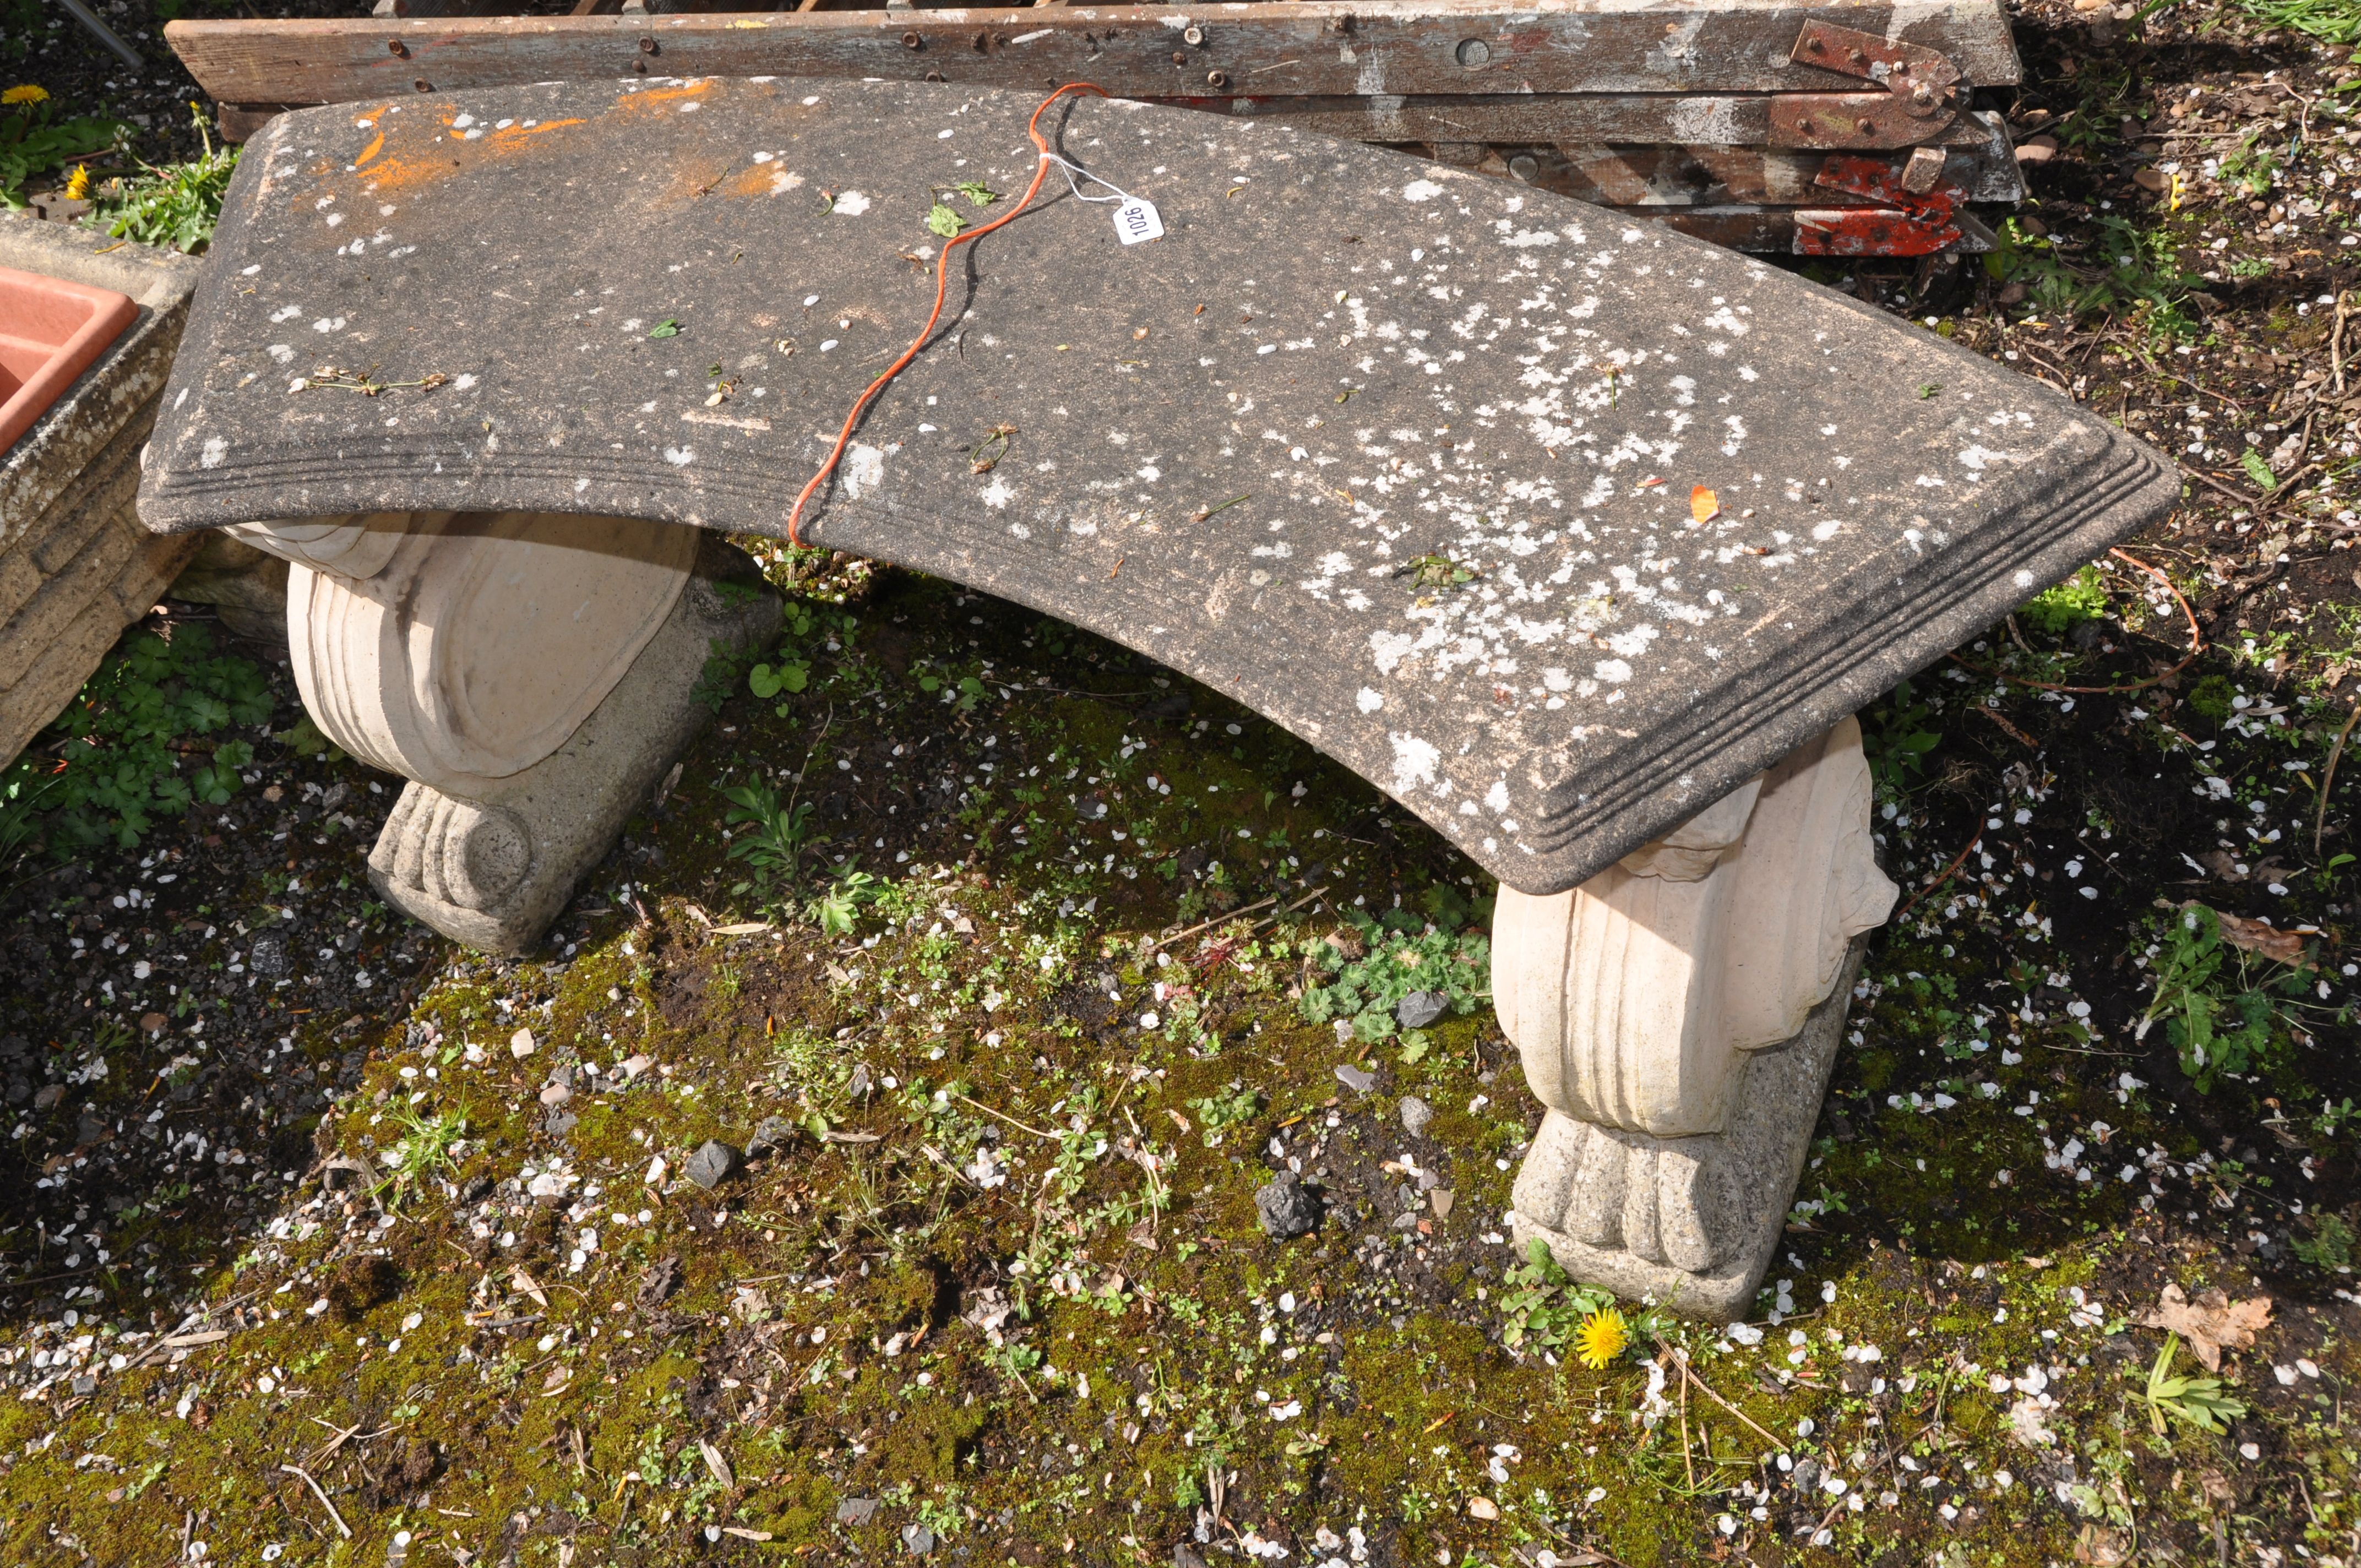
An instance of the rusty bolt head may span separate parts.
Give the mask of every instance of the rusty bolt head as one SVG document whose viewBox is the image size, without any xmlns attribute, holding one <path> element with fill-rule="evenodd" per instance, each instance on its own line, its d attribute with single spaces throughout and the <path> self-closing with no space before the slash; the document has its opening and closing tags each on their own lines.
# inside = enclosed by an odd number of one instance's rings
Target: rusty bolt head
<svg viewBox="0 0 2361 1568">
<path fill-rule="evenodd" d="M 1187 64 L 1188 57 L 1184 52 L 1176 50 L 1171 54 L 1171 60 L 1177 67 Z"/>
<path fill-rule="evenodd" d="M 1010 42 L 1009 35 L 1003 33 L 998 33 L 994 36 L 994 43 L 995 48 L 1006 48 Z"/>
<path fill-rule="evenodd" d="M 1184 29 L 1182 37 L 1185 42 L 1191 46 L 1202 46 L 1206 38 L 1202 27 L 1192 25 Z"/>
<path fill-rule="evenodd" d="M 928 82 L 940 83 L 946 80 L 940 71 L 930 71 L 925 73 L 923 80 Z"/>
<path fill-rule="evenodd" d="M 1864 65 L 1868 62 L 1865 53 L 1857 48 L 1848 51 L 1848 60 L 1856 66 Z"/>
<path fill-rule="evenodd" d="M 430 93 L 432 89 L 430 82 L 424 79 L 416 79 L 413 82 L 414 90 L 422 93 Z"/>
<path fill-rule="evenodd" d="M 388 48 L 390 54 L 398 58 L 408 58 L 409 51 L 404 44 L 399 39 L 388 39 Z"/>
<path fill-rule="evenodd" d="M 1864 115 L 1854 122 L 1855 128 L 1860 134 L 1866 136 L 1873 134 L 1875 127 L 1873 120 Z"/>
<path fill-rule="evenodd" d="M 653 55 L 659 52 L 657 42 L 651 37 L 642 37 L 638 40 L 637 47 L 642 54 Z"/>
<path fill-rule="evenodd" d="M 1827 46 L 1822 38 L 1816 35 L 1806 38 L 1806 46 L 1808 51 L 1815 54 L 1824 53 Z"/>
<path fill-rule="evenodd" d="M 902 36 L 901 41 L 906 49 L 916 50 L 923 47 L 923 37 L 915 31 L 906 31 Z"/>
<path fill-rule="evenodd" d="M 1217 70 L 1208 73 L 1207 80 L 1209 86 L 1218 90 L 1225 87 L 1230 83 L 1226 72 Z"/>
</svg>

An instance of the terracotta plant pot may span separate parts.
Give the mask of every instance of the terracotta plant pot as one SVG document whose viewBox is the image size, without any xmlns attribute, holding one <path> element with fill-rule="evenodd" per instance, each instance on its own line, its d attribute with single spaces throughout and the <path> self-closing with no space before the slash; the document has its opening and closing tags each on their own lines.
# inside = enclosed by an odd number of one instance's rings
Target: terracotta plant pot
<svg viewBox="0 0 2361 1568">
<path fill-rule="evenodd" d="M 138 316 L 138 306 L 125 293 L 0 266 L 0 451 L 13 444 Z"/>
</svg>

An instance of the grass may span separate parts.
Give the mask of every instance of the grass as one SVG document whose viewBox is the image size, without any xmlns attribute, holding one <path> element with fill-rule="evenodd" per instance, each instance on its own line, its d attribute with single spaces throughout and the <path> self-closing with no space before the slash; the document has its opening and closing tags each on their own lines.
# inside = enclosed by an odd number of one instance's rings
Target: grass
<svg viewBox="0 0 2361 1568">
<path fill-rule="evenodd" d="M 2331 45 L 2349 46 L 2361 41 L 2361 0 L 2237 0 L 2238 8 L 2265 25 L 2301 32 Z"/>
<path fill-rule="evenodd" d="M 467 1116 L 461 1111 L 448 1107 L 422 1114 L 406 1103 L 392 1112 L 391 1122 L 401 1135 L 387 1151 L 384 1188 L 390 1190 L 396 1202 L 421 1194 L 427 1181 L 456 1169 L 467 1128 Z"/>
</svg>

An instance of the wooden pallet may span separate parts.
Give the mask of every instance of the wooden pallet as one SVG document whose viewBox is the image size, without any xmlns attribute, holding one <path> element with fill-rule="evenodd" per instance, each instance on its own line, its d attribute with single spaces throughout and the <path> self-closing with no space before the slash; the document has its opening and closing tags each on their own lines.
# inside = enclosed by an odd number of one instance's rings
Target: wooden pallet
<svg viewBox="0 0 2361 1568">
<path fill-rule="evenodd" d="M 798 9 L 708 9 L 709 0 L 635 0 L 619 14 L 597 14 L 618 0 L 584 0 L 575 16 L 498 15 L 503 0 L 379 0 L 378 15 L 348 20 L 178 20 L 166 38 L 220 107 L 224 132 L 239 140 L 282 108 L 545 81 L 713 75 L 917 80 L 1034 89 L 1085 79 L 1116 94 L 1373 142 L 1536 184 L 1746 249 L 1831 255 L 1920 255 L 1987 247 L 1991 236 L 1968 206 L 2017 201 L 2024 190 L 1999 116 L 1974 109 L 1975 92 L 2017 82 L 2021 71 L 1999 0 L 1686 0 L 1637 8 L 1610 0 L 1547 0 L 1515 7 L 1491 0 L 1261 0 L 1251 4 L 960 8 L 801 0 Z"/>
</svg>

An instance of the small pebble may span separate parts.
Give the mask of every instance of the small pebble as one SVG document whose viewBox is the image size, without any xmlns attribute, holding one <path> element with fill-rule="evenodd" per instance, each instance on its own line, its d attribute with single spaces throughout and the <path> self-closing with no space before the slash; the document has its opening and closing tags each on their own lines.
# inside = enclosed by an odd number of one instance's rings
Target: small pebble
<svg viewBox="0 0 2361 1568">
<path fill-rule="evenodd" d="M 733 1146 L 709 1138 L 690 1156 L 683 1168 L 683 1174 L 699 1187 L 708 1190 L 717 1188 L 739 1171 L 744 1161 L 744 1153 Z"/>
</svg>

